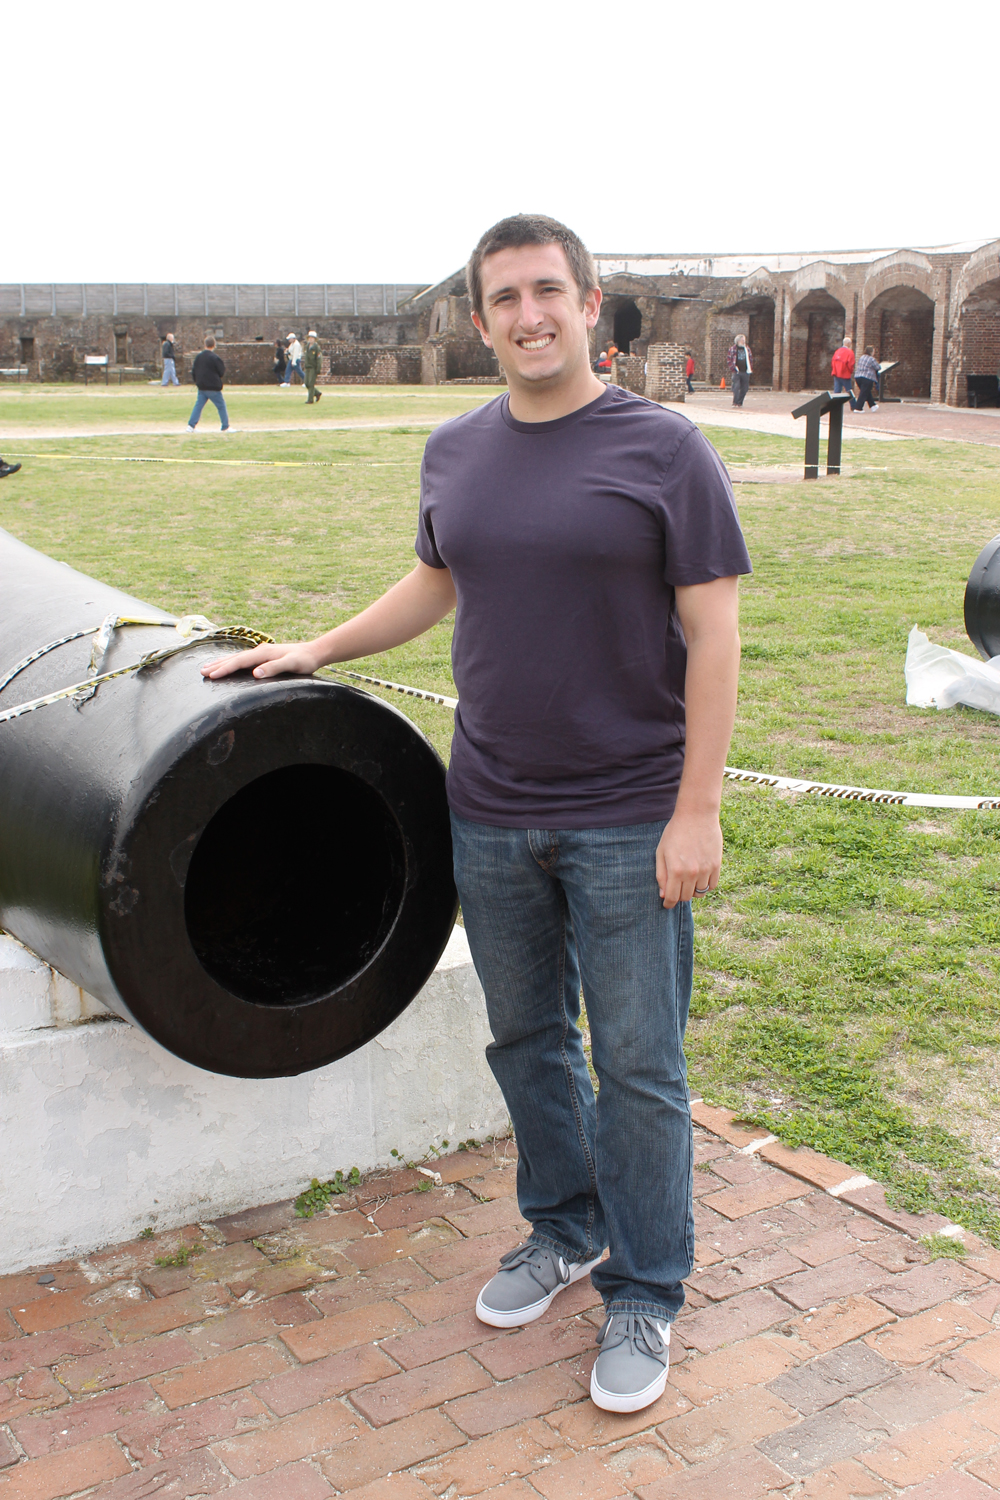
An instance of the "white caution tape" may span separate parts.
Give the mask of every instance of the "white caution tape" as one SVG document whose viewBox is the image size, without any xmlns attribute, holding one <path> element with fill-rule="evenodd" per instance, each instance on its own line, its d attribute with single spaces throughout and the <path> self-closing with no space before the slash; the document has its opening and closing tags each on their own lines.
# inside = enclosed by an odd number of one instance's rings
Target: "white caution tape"
<svg viewBox="0 0 1000 1500">
<path fill-rule="evenodd" d="M 738 782 L 765 786 L 770 788 L 837 799 L 880 804 L 942 809 L 946 808 L 972 810 L 1000 810 L 1000 796 L 954 796 L 903 792 L 824 783 L 726 767 L 724 772 L 725 778 Z"/>
<path fill-rule="evenodd" d="M 840 800 L 923 808 L 1000 811 L 1000 796 L 955 796 L 905 792 L 826 783 L 725 766 L 724 777 L 735 782 Z M 0 713 L 0 723 L 61 699 L 74 698 L 84 702 L 101 683 L 165 659 L 204 639 L 238 639 L 253 644 L 270 643 L 271 638 L 242 627 L 217 627 L 201 616 L 188 616 L 175 623 L 178 634 L 189 637 L 176 646 L 147 654 L 134 664 L 103 674 Z M 322 670 L 455 710 L 459 699 L 334 666 Z M 120 624 L 166 624 L 175 622 L 116 619 L 108 618 L 102 625 L 62 638 L 22 661 L 0 681 L 0 691 L 20 670 L 57 646 L 90 634 L 109 635 Z M 92 662 L 98 656 L 96 642 Z"/>
<path fill-rule="evenodd" d="M 432 702 L 454 710 L 458 707 L 458 699 L 444 695 L 418 689 L 339 667 L 325 669 L 340 675 L 423 700 Z"/>
<path fill-rule="evenodd" d="M 805 779 L 785 777 L 726 766 L 724 776 L 732 781 L 840 800 L 856 801 L 878 804 L 929 808 L 975 810 L 1000 810 L 1000 796 L 953 796 L 905 792 L 823 783 Z M 332 667 L 338 674 L 454 709 L 458 706 L 458 699 L 417 689 L 375 677 Z"/>
</svg>

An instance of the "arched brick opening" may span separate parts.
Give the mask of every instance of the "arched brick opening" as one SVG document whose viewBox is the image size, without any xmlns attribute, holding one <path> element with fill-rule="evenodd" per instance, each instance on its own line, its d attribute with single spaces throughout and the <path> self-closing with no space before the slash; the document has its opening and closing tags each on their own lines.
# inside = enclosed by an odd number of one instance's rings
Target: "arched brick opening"
<svg viewBox="0 0 1000 1500">
<path fill-rule="evenodd" d="M 788 390 L 812 389 L 823 390 L 832 388 L 831 360 L 833 352 L 843 341 L 846 324 L 845 307 L 825 290 L 815 289 L 806 294 L 792 310 Z"/>
<path fill-rule="evenodd" d="M 1000 278 L 982 283 L 962 302 L 959 311 L 960 358 L 957 395 L 958 404 L 966 405 L 1000 404 L 1000 386 L 996 379 L 1000 370 Z"/>
<path fill-rule="evenodd" d="M 753 365 L 752 385 L 769 387 L 773 382 L 773 369 L 775 318 L 775 304 L 773 296 L 750 295 L 719 309 L 714 313 L 712 321 L 712 375 L 719 379 L 726 371 L 726 355 L 737 334 L 743 333 L 752 351 Z"/>
<path fill-rule="evenodd" d="M 614 314 L 613 325 L 613 338 L 616 345 L 622 353 L 629 354 L 631 341 L 640 337 L 642 332 L 642 315 L 634 300 L 628 299 L 621 302 Z"/>
<path fill-rule="evenodd" d="M 930 398 L 934 331 L 934 302 L 925 294 L 908 284 L 887 289 L 872 300 L 865 310 L 863 335 L 858 353 L 868 344 L 874 345 L 876 357 L 882 361 L 898 361 L 897 367 L 887 378 L 887 390 L 892 396 Z"/>
</svg>

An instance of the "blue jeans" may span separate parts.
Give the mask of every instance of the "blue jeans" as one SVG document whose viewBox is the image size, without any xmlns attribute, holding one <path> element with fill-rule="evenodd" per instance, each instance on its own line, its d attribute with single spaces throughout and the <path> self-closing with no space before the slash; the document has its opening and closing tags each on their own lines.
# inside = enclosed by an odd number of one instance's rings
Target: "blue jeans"
<svg viewBox="0 0 1000 1500">
<path fill-rule="evenodd" d="M 853 377 L 846 377 L 834 376 L 834 394 L 845 393 L 849 395 L 853 395 Z"/>
<path fill-rule="evenodd" d="M 633 1311 L 673 1320 L 685 1301 L 682 1282 L 693 1266 L 692 1133 L 683 1044 L 692 980 L 692 917 L 688 902 L 664 911 L 655 884 L 655 852 L 664 823 L 580 830 L 525 830 L 477 824 L 452 814 L 455 872 L 470 949 L 485 995 L 493 1040 L 486 1055 L 510 1111 L 519 1151 L 517 1178 L 519 1207 L 532 1226 L 531 1239 L 578 1263 L 611 1252 L 591 1276 L 609 1311 Z M 582 985 L 601 1093 L 596 1101 L 578 1027 Z"/>
<path fill-rule="evenodd" d="M 220 416 L 221 430 L 226 431 L 230 424 L 224 398 L 220 391 L 199 389 L 195 404 L 189 419 L 189 427 L 195 427 L 207 402 L 212 401 Z"/>
<path fill-rule="evenodd" d="M 297 372 L 301 380 L 305 383 L 305 379 L 302 366 L 301 361 L 287 362 L 285 371 L 282 377 L 281 383 L 287 385 L 291 385 L 293 372 Z"/>
<path fill-rule="evenodd" d="M 176 373 L 175 360 L 165 358 L 163 362 L 163 376 L 161 382 L 161 386 L 165 386 L 168 384 L 179 385 L 179 381 Z"/>
</svg>

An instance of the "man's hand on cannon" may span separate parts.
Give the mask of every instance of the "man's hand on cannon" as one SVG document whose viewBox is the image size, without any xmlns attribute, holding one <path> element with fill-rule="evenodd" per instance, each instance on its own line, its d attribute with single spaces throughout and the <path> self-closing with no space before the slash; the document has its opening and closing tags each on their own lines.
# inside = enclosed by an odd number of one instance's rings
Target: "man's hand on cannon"
<svg viewBox="0 0 1000 1500">
<path fill-rule="evenodd" d="M 286 674 L 311 675 L 321 666 L 361 659 L 392 648 L 417 637 L 447 616 L 456 605 L 456 594 L 449 569 L 428 566 L 419 560 L 414 569 L 359 615 L 310 642 L 264 645 L 217 659 L 201 667 L 202 676 L 214 680 L 251 668 L 254 676 L 262 680 Z"/>
<path fill-rule="evenodd" d="M 311 675 L 324 662 L 314 643 L 274 643 L 263 645 L 219 658 L 201 667 L 202 676 L 216 680 L 240 671 L 252 669 L 255 678 L 266 679 L 282 675 Z"/>
</svg>

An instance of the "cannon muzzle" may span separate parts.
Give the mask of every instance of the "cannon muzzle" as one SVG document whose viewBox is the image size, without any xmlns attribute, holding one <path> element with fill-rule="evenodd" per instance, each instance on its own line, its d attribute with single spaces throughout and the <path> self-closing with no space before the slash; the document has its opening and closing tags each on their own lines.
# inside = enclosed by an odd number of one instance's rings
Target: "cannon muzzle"
<svg viewBox="0 0 1000 1500">
<path fill-rule="evenodd" d="M 203 640 L 182 653 L 102 684 L 94 693 L 52 703 L 0 724 L 0 925 L 73 981 L 175 1054 L 204 1069 L 247 1078 L 292 1075 L 327 1064 L 370 1040 L 406 1007 L 432 973 L 454 924 L 456 904 L 443 764 L 427 740 L 401 712 L 364 691 L 314 678 L 259 681 L 246 674 L 209 683 L 197 666 L 240 644 Z M 173 623 L 171 616 L 68 568 L 0 531 L 0 678 L 31 652 L 115 614 Z M 87 678 L 92 639 L 88 636 L 61 646 L 24 669 L 0 693 L 0 712 Z M 153 623 L 116 630 L 102 670 L 114 669 L 164 647 L 169 631 Z"/>
<path fill-rule="evenodd" d="M 1000 536 L 996 536 L 983 548 L 972 567 L 967 584 L 964 599 L 964 617 L 967 635 L 985 660 L 1000 654 Z"/>
</svg>

